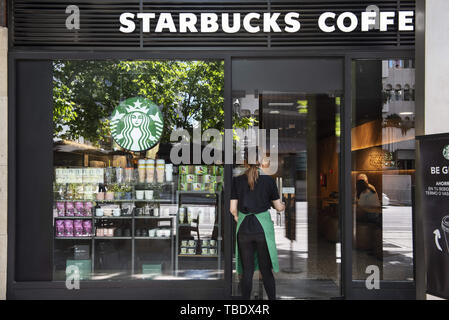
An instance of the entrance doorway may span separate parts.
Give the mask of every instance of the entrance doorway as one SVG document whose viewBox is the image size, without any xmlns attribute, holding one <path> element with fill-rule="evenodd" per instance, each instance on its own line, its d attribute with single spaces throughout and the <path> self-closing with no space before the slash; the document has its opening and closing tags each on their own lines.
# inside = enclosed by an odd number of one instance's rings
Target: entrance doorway
<svg viewBox="0 0 449 320">
<path fill-rule="evenodd" d="M 239 59 L 232 62 L 232 88 L 234 116 L 234 128 L 257 132 L 255 135 L 250 133 L 241 138 L 235 137 L 236 154 L 249 151 L 255 146 L 270 159 L 270 174 L 275 180 L 282 199 L 286 204 L 285 212 L 270 211 L 274 224 L 280 271 L 275 276 L 278 299 L 331 298 L 341 296 L 341 253 L 339 202 L 340 105 L 342 99 L 343 83 L 343 61 L 336 59 Z M 254 273 L 253 294 L 256 299 L 266 298 L 259 272 Z M 233 279 L 233 295 L 240 296 L 239 277 L 234 270 Z M 244 174 L 244 166 L 237 163 L 234 167 L 233 176 Z"/>
</svg>

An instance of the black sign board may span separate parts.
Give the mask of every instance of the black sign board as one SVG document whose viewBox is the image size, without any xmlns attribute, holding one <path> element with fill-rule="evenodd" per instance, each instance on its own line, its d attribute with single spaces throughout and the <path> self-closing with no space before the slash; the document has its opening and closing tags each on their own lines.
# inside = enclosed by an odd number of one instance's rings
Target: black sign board
<svg viewBox="0 0 449 320">
<path fill-rule="evenodd" d="M 423 215 L 424 215 L 424 230 L 425 252 L 427 268 L 427 292 L 439 297 L 449 298 L 449 135 L 443 135 L 428 136 L 420 138 L 420 146 L 422 189 L 421 195 Z"/>
</svg>

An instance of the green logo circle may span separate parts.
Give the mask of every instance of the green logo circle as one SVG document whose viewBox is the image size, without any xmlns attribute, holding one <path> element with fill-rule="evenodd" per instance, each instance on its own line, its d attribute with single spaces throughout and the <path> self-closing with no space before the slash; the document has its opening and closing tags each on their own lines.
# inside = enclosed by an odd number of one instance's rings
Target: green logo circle
<svg viewBox="0 0 449 320">
<path fill-rule="evenodd" d="M 114 110 L 111 117 L 111 133 L 113 138 L 118 145 L 126 150 L 135 151 L 144 151 L 153 147 L 157 144 L 161 137 L 163 129 L 163 116 L 157 105 L 150 100 L 140 97 L 134 97 L 122 101 Z"/>
<path fill-rule="evenodd" d="M 449 160 L 449 145 L 447 145 L 443 148 L 443 152 L 442 152 L 445 159 Z"/>
</svg>

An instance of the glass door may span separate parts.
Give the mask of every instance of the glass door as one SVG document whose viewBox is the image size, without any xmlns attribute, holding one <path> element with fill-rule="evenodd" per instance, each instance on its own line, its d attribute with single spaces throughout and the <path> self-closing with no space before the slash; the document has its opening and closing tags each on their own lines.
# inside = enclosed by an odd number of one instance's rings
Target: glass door
<svg viewBox="0 0 449 320">
<path fill-rule="evenodd" d="M 246 174 L 241 155 L 247 153 L 250 157 L 257 152 L 259 159 L 264 156 L 270 165 L 264 170 L 275 179 L 282 199 L 287 206 L 284 212 L 269 210 L 274 224 L 280 271 L 275 274 L 277 299 L 328 298 L 341 296 L 340 284 L 341 246 L 340 236 L 339 197 L 340 104 L 342 97 L 342 61 L 334 59 L 239 59 L 232 62 L 232 81 L 235 159 L 233 176 Z M 258 300 L 266 297 L 259 272 L 254 272 L 252 295 Z M 233 271 L 233 295 L 240 296 L 239 276 Z"/>
</svg>

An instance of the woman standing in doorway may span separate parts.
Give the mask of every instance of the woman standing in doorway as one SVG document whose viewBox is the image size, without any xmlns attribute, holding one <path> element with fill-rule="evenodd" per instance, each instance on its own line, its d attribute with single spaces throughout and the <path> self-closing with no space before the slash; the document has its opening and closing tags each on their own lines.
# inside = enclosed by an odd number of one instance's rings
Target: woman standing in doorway
<svg viewBox="0 0 449 320">
<path fill-rule="evenodd" d="M 236 257 L 237 273 L 242 274 L 241 285 L 243 299 L 248 300 L 250 299 L 252 288 L 252 283 L 254 271 L 259 269 L 262 275 L 264 287 L 269 299 L 272 300 L 276 299 L 275 280 L 272 271 L 279 272 L 277 253 L 274 232 L 274 226 L 268 209 L 272 206 L 278 211 L 284 211 L 285 205 L 281 202 L 277 187 L 273 178 L 263 173 L 258 162 L 257 163 L 248 165 L 245 174 L 234 178 L 231 193 L 231 197 L 230 210 L 237 224 L 237 230 Z M 265 159 L 262 163 L 263 168 L 266 163 Z"/>
</svg>

